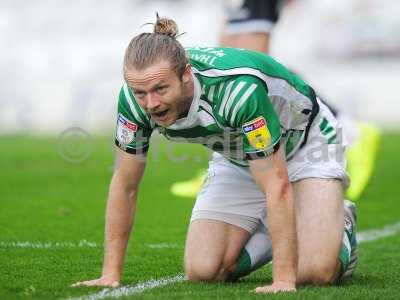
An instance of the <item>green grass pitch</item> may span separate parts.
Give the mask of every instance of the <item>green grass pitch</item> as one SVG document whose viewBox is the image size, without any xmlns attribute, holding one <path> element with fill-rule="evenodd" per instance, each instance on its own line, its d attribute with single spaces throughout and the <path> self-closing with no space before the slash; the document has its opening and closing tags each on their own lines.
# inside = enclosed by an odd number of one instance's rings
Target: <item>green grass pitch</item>
<svg viewBox="0 0 400 300">
<path fill-rule="evenodd" d="M 96 278 L 101 272 L 105 201 L 113 166 L 112 138 L 93 138 L 91 155 L 80 163 L 67 162 L 59 153 L 56 138 L 17 136 L 1 136 L 0 144 L 0 299 L 63 299 L 93 294 L 102 288 L 69 288 L 70 284 L 79 280 Z M 174 197 L 168 190 L 173 182 L 191 178 L 198 169 L 206 167 L 208 153 L 199 146 L 170 144 L 160 141 L 153 149 L 140 191 L 138 210 L 133 236 L 130 241 L 125 266 L 123 285 L 129 285 L 168 276 L 174 276 L 183 272 L 182 261 L 186 230 L 194 199 Z M 235 284 L 195 284 L 184 281 L 144 291 L 128 297 L 134 299 L 350 299 L 398 299 L 400 292 L 400 234 L 361 244 L 359 266 L 354 277 L 343 285 L 332 287 L 303 287 L 296 294 L 258 295 L 248 292 L 271 279 L 271 266 L 265 267 Z M 378 228 L 400 221 L 400 204 L 398 194 L 400 179 L 400 133 L 387 133 L 383 136 L 375 171 L 372 180 L 358 204 L 359 231 Z M 49 247 L 34 248 L 23 246 L 17 247 L 21 242 L 40 243 Z M 72 247 L 83 240 L 94 243 L 96 247 Z M 149 245 L 169 243 L 173 248 L 153 248 Z"/>
</svg>

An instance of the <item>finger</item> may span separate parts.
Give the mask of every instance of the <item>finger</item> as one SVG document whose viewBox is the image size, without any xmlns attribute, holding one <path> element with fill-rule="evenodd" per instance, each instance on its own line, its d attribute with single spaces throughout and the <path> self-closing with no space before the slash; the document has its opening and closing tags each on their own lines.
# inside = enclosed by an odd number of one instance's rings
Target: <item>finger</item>
<svg viewBox="0 0 400 300">
<path fill-rule="evenodd" d="M 94 286 L 103 285 L 97 280 L 92 280 L 90 281 L 86 281 L 82 283 L 86 286 Z"/>
<path fill-rule="evenodd" d="M 288 292 L 294 292 L 297 290 L 294 288 L 281 288 L 269 286 L 265 287 L 259 287 L 255 289 L 255 292 L 258 293 L 271 293 Z"/>
<path fill-rule="evenodd" d="M 270 288 L 271 287 L 257 287 L 254 291 L 257 293 L 265 293 L 269 292 Z"/>
<path fill-rule="evenodd" d="M 281 290 L 280 289 L 272 286 L 264 286 L 266 287 L 262 287 L 256 288 L 256 293 L 277 293 Z"/>
<path fill-rule="evenodd" d="M 93 286 L 95 281 L 93 280 L 89 281 L 86 281 L 78 282 L 70 286 L 75 287 L 89 286 Z"/>
<path fill-rule="evenodd" d="M 77 287 L 81 286 L 81 282 L 78 282 L 71 284 L 70 287 Z"/>
</svg>

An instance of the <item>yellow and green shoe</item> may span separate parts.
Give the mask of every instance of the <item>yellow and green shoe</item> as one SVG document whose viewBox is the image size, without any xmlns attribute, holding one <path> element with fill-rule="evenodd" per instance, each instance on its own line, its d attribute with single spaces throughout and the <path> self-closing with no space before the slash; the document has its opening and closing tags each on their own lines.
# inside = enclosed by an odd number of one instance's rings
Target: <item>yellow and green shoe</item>
<svg viewBox="0 0 400 300">
<path fill-rule="evenodd" d="M 366 123 L 359 123 L 358 125 L 360 134 L 356 142 L 348 147 L 346 155 L 347 161 L 348 162 L 347 169 L 351 183 L 346 193 L 346 197 L 354 201 L 358 200 L 370 180 L 374 167 L 377 154 L 380 142 L 381 132 L 376 126 Z"/>
<path fill-rule="evenodd" d="M 207 175 L 207 171 L 204 169 L 202 169 L 197 172 L 197 175 L 193 178 L 186 181 L 179 182 L 175 182 L 171 187 L 170 190 L 172 194 L 178 196 L 183 197 L 194 198 L 200 190 Z"/>
</svg>

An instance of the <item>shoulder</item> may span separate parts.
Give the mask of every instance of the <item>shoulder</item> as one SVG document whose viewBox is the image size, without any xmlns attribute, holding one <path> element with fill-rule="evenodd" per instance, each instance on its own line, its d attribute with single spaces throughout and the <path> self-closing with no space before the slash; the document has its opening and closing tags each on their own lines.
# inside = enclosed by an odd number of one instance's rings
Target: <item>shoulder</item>
<svg viewBox="0 0 400 300">
<path fill-rule="evenodd" d="M 267 88 L 265 84 L 262 80 L 255 76 L 247 74 L 239 75 L 220 76 L 212 78 L 205 76 L 201 76 L 201 74 L 196 74 L 200 77 L 202 88 L 202 99 L 209 104 L 212 108 L 214 116 L 223 124 L 227 124 L 232 117 L 236 115 L 245 102 L 246 102 L 252 97 L 262 99 L 262 101 L 266 101 L 267 95 Z"/>
</svg>

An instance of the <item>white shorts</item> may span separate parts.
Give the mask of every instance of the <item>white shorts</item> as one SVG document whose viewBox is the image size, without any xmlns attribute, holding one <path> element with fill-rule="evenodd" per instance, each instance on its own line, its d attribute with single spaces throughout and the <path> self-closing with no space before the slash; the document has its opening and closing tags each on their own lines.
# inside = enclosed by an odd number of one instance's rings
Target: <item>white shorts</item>
<svg viewBox="0 0 400 300">
<path fill-rule="evenodd" d="M 218 153 L 214 153 L 209 165 L 207 177 L 203 186 L 197 197 L 192 213 L 191 221 L 198 219 L 208 219 L 217 220 L 241 227 L 251 234 L 256 230 L 258 224 L 265 224 L 266 212 L 265 196 L 254 181 L 248 167 L 243 167 L 235 165 Z M 342 180 L 344 188 L 348 187 L 349 180 L 345 170 L 346 163 L 344 153 L 346 141 L 343 137 L 341 126 L 326 106 L 320 102 L 320 111 L 315 118 L 309 132 L 307 143 L 293 155 L 293 157 L 287 161 L 289 178 L 292 183 L 306 178 L 314 178 L 337 179 Z"/>
</svg>

